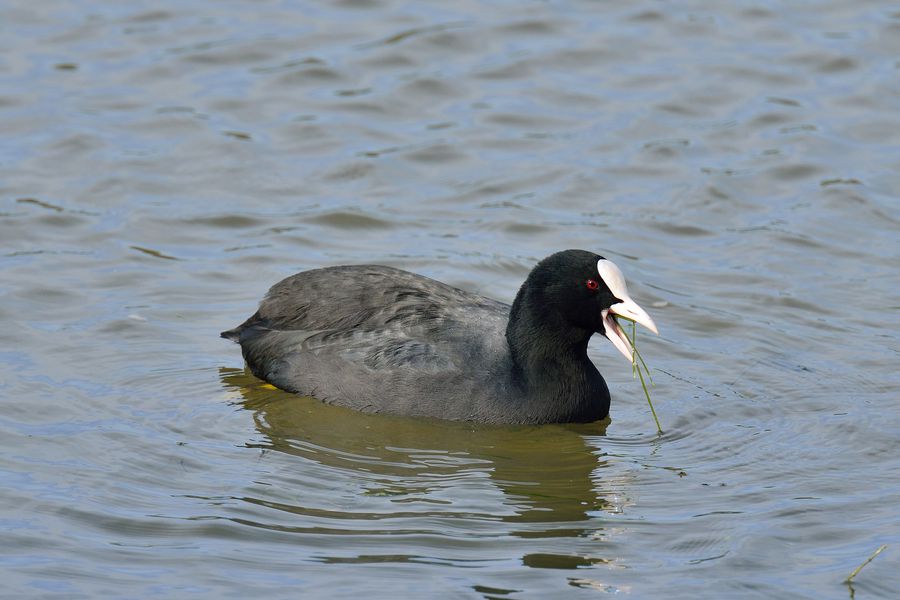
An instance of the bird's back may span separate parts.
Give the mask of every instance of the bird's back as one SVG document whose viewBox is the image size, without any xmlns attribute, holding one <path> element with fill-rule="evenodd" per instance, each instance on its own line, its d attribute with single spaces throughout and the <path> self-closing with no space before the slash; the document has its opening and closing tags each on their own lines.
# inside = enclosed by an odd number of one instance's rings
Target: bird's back
<svg viewBox="0 0 900 600">
<path fill-rule="evenodd" d="M 255 314 L 242 325 L 221 334 L 240 343 L 247 363 L 255 375 L 285 390 L 312 396 L 324 401 L 365 411 L 459 419 L 494 420 L 490 413 L 516 392 L 510 388 L 511 367 L 505 332 L 510 307 L 505 304 L 454 288 L 426 277 L 383 266 L 343 266 L 306 271 L 287 278 L 272 287 Z"/>
</svg>

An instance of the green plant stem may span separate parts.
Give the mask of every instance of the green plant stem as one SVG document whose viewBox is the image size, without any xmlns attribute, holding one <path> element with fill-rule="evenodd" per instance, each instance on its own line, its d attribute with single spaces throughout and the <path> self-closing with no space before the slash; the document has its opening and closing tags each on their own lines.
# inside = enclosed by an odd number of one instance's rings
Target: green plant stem
<svg viewBox="0 0 900 600">
<path fill-rule="evenodd" d="M 636 373 L 639 378 L 659 434 L 663 433 L 657 414 L 651 400 L 649 392 L 644 376 L 644 372 L 646 372 L 647 378 L 653 386 L 652 378 L 648 367 L 636 347 L 636 322 L 626 317 L 618 316 L 617 319 L 621 318 L 631 322 L 631 336 L 629 340 L 632 347 L 632 355 L 633 377 Z"/>
<path fill-rule="evenodd" d="M 887 548 L 887 544 L 883 544 L 877 549 L 861 564 L 845 579 L 844 583 L 851 583 L 856 575 L 867 565 L 882 552 Z"/>
<path fill-rule="evenodd" d="M 636 347 L 636 322 L 627 318 L 625 319 L 630 321 L 632 326 L 632 334 L 630 339 L 632 346 L 633 355 L 637 357 L 645 372 L 652 387 L 654 385 L 650 371 L 642 356 Z M 636 366 L 637 362 L 633 360 L 633 371 Z"/>
<path fill-rule="evenodd" d="M 651 400 L 650 395 L 648 389 L 644 380 L 643 374 L 640 368 L 637 371 L 639 377 L 647 400 L 659 434 L 661 435 L 663 432 L 657 415 Z"/>
</svg>

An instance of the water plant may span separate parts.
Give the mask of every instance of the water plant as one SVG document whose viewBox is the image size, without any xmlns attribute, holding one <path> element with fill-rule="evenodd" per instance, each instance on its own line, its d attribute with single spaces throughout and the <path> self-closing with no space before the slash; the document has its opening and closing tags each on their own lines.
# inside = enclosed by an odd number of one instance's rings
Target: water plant
<svg viewBox="0 0 900 600">
<path fill-rule="evenodd" d="M 883 544 L 877 549 L 861 564 L 845 579 L 844 583 L 851 584 L 858 573 L 875 558 L 882 552 L 887 548 L 887 544 Z"/>
<path fill-rule="evenodd" d="M 630 329 L 630 333 L 625 329 L 632 351 L 632 362 L 633 376 L 639 378 L 659 434 L 663 433 L 658 417 L 652 402 L 647 383 L 649 380 L 650 386 L 654 386 L 649 368 L 637 348 L 636 343 L 636 322 L 629 318 L 620 315 L 616 315 L 616 319 L 629 321 L 631 325 Z"/>
</svg>

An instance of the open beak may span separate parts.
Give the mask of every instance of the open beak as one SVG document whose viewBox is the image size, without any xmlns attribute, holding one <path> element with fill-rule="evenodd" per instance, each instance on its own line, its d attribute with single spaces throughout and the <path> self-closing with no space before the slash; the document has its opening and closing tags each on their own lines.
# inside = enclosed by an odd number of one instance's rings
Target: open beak
<svg viewBox="0 0 900 600">
<path fill-rule="evenodd" d="M 630 341 L 616 320 L 614 314 L 633 321 L 646 327 L 658 335 L 658 329 L 650 316 L 627 295 L 621 294 L 625 296 L 622 301 L 601 312 L 605 335 L 613 344 L 630 362 L 634 363 L 634 350 Z"/>
</svg>

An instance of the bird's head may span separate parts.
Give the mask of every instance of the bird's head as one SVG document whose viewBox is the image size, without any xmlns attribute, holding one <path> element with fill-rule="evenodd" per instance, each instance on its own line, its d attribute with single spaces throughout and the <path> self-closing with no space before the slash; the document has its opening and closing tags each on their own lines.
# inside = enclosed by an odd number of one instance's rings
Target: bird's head
<svg viewBox="0 0 900 600">
<path fill-rule="evenodd" d="M 566 250 L 552 255 L 539 263 L 532 272 L 526 284 L 535 294 L 534 299 L 540 303 L 544 312 L 555 312 L 571 326 L 605 335 L 628 360 L 634 362 L 633 346 L 615 317 L 622 317 L 635 322 L 658 334 L 658 330 L 652 318 L 630 297 L 621 269 L 611 261 L 597 254 L 581 250 Z"/>
</svg>

